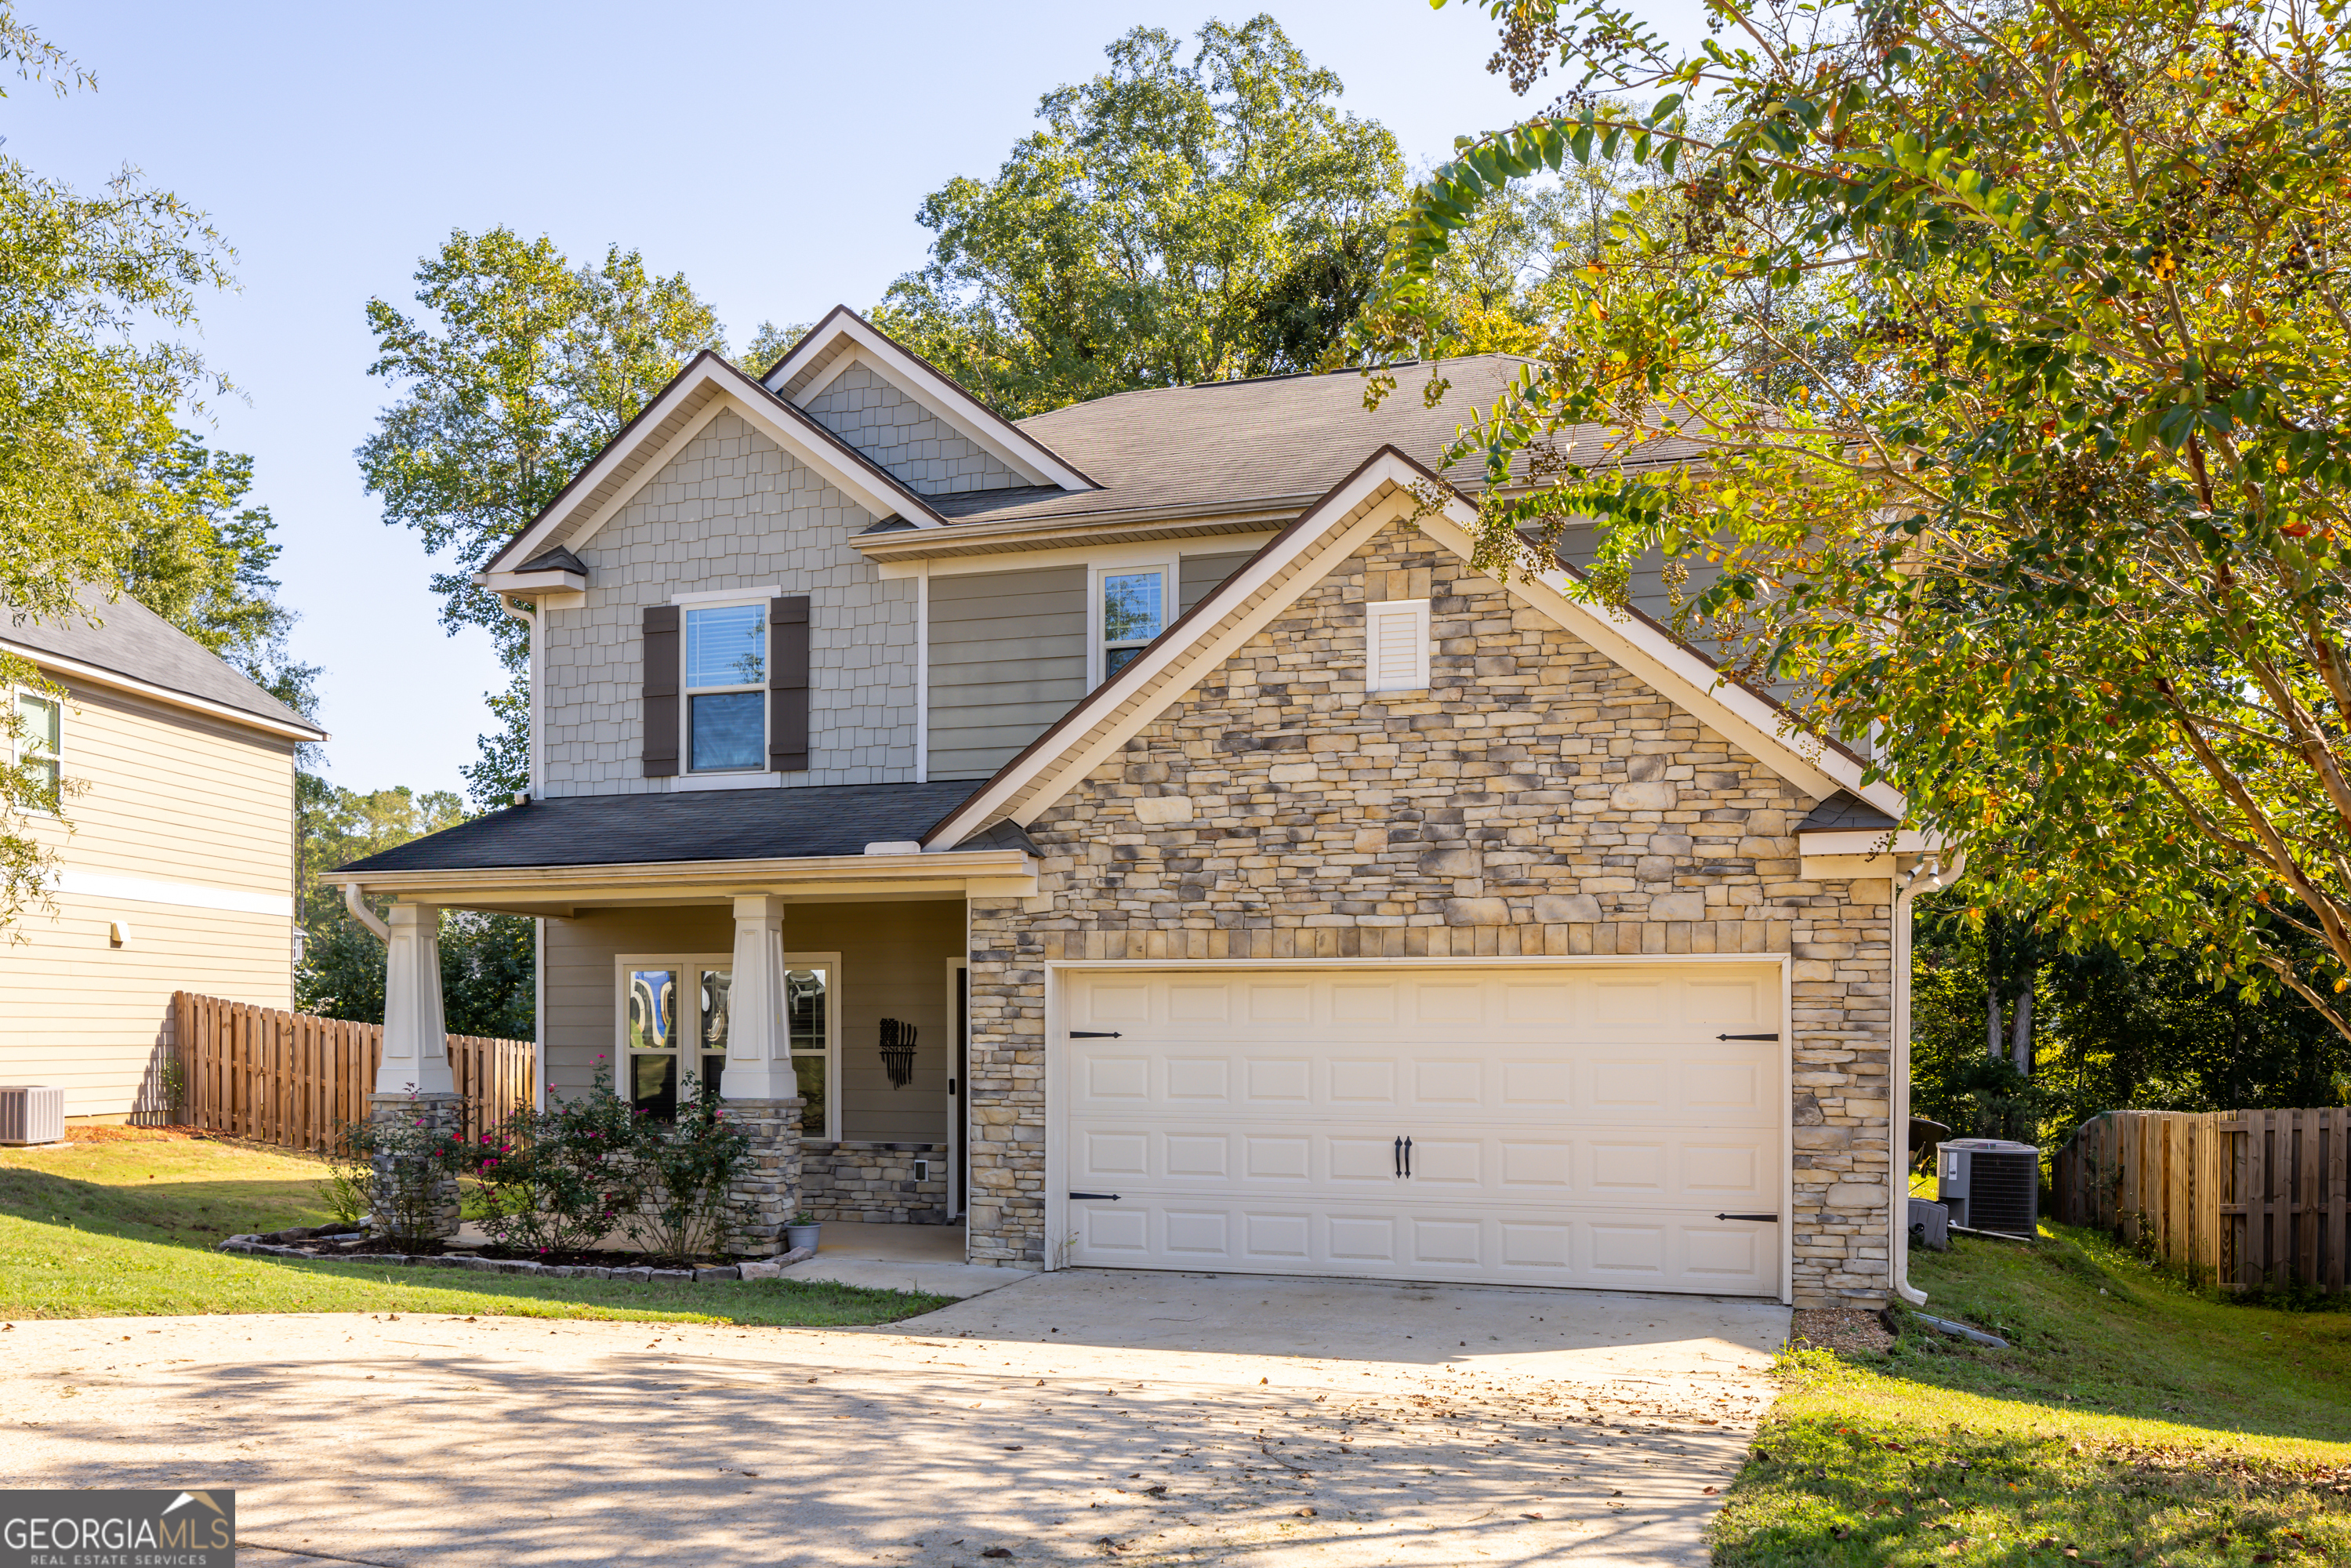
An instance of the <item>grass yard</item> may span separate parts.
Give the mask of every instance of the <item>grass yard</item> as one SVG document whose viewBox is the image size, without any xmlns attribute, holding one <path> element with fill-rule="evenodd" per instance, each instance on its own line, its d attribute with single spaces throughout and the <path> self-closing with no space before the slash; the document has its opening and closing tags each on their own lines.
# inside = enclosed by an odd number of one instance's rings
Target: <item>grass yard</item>
<svg viewBox="0 0 2351 1568">
<path fill-rule="evenodd" d="M 950 1298 L 789 1280 L 693 1285 L 654 1285 L 419 1271 L 354 1262 L 306 1262 L 231 1256 L 210 1249 L 225 1235 L 327 1223 L 332 1218 L 319 1199 L 323 1163 L 279 1151 L 196 1139 L 122 1137 L 53 1151 L 0 1151 L 0 1319 L 238 1312 L 409 1312 L 834 1327 L 890 1322 L 944 1307 Z"/>
<path fill-rule="evenodd" d="M 1993 1330 L 2012 1342 L 2007 1353 L 1964 1344 L 1910 1322 L 1892 1350 L 1875 1354 L 1800 1350 L 1782 1358 L 1782 1395 L 1730 1492 L 1715 1532 L 1718 1565 L 2172 1564 L 2351 1563 L 2351 1311 L 2294 1312 L 2199 1297 L 2094 1233 L 2044 1227 L 2039 1247 L 1956 1239 L 1950 1254 L 1913 1253 L 1912 1281 L 1930 1296 L 1925 1311 Z"/>
</svg>

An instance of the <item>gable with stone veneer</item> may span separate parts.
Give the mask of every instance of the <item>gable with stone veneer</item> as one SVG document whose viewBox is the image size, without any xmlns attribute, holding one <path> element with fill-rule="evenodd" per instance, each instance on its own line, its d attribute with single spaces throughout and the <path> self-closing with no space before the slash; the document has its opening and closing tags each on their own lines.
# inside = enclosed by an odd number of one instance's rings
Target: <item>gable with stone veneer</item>
<svg viewBox="0 0 2351 1568">
<path fill-rule="evenodd" d="M 1407 525 L 1393 523 L 1354 551 L 1028 825 L 1043 855 L 1036 899 L 971 901 L 972 1242 L 974 1259 L 1032 1264 L 1044 1260 L 1044 963 L 1081 959 L 1198 960 L 1698 954 L 1792 956 L 1792 1294 L 1800 1306 L 1875 1303 L 1886 1300 L 1891 890 L 1886 882 L 1804 883 L 1792 831 L 1813 800 L 1694 716 Z M 1422 597 L 1432 600 L 1432 686 L 1425 693 L 1367 696 L 1363 681 L 1365 602 Z"/>
</svg>

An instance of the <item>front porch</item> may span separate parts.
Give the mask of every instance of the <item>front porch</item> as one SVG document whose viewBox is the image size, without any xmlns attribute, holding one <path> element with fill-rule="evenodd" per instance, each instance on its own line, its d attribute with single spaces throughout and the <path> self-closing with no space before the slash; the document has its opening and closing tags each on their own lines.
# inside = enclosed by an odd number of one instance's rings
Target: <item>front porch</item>
<svg viewBox="0 0 2351 1568">
<path fill-rule="evenodd" d="M 967 1209 L 966 956 L 968 896 L 1034 890 L 1033 860 L 1019 846 L 921 853 L 904 837 L 867 841 L 867 852 L 783 854 L 637 862 L 484 864 L 527 849 L 547 861 L 550 829 L 573 817 L 597 830 L 621 800 L 536 801 L 409 847 L 444 863 L 402 865 L 400 850 L 348 869 L 352 910 L 379 927 L 387 943 L 385 1041 L 376 1096 L 384 1104 L 437 1104 L 452 1089 L 444 1047 L 437 940 L 439 910 L 456 906 L 538 917 L 538 1094 L 542 1103 L 603 1084 L 649 1115 L 669 1117 L 686 1093 L 716 1094 L 758 1142 L 754 1172 L 737 1186 L 737 1248 L 752 1256 L 779 1251 L 779 1228 L 799 1212 L 831 1223 L 944 1228 Z M 831 822 L 821 833 L 802 821 L 799 848 L 827 850 L 863 825 Z M 666 816 L 673 798 L 654 795 L 632 801 L 635 816 Z M 367 912 L 361 894 L 395 897 L 388 923 Z M 682 833 L 674 850 L 708 854 L 722 846 Z M 929 815 L 931 801 L 908 798 L 905 809 Z M 563 852 L 592 855 L 593 848 L 564 842 Z"/>
</svg>

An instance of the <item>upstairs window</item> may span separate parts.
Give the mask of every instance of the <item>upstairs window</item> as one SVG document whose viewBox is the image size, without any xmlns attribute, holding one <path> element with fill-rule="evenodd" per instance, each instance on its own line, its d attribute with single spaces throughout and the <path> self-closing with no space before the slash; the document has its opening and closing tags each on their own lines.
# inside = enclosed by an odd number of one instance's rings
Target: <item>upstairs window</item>
<svg viewBox="0 0 2351 1568">
<path fill-rule="evenodd" d="M 37 790 L 43 807 L 53 811 L 58 809 L 60 786 L 61 706 L 57 700 L 31 693 L 18 693 L 16 716 L 19 727 L 15 747 L 17 765 Z"/>
<path fill-rule="evenodd" d="M 1101 578 L 1101 643 L 1100 679 L 1106 681 L 1123 668 L 1165 629 L 1167 573 L 1159 568 L 1127 571 L 1105 571 Z"/>
<path fill-rule="evenodd" d="M 689 772 L 758 771 L 767 768 L 767 605 L 758 603 L 690 609 L 684 615 L 684 665 L 688 766 Z"/>
</svg>

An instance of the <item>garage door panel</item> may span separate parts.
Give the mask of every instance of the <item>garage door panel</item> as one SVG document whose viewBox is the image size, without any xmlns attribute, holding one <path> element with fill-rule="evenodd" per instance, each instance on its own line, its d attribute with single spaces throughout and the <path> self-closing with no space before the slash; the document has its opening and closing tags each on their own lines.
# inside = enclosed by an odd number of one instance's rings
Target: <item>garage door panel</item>
<svg viewBox="0 0 2351 1568">
<path fill-rule="evenodd" d="M 1599 970 L 1248 975 L 1205 970 L 1073 975 L 1064 981 L 1071 1028 L 1117 1027 L 1120 1039 L 1069 1039 L 1064 1140 L 1075 1190 L 1120 1194 L 1119 1202 L 1071 1204 L 1074 1263 L 1777 1294 L 1781 1263 L 1779 1227 L 1717 1220 L 1718 1212 L 1776 1212 L 1786 1164 L 1779 1041 L 1723 1041 L 1716 1034 L 1771 1032 L 1778 1017 L 1777 973 L 1657 969 L 1643 973 Z M 1395 1140 L 1412 1137 L 1411 1178 L 1398 1176 Z"/>
</svg>

